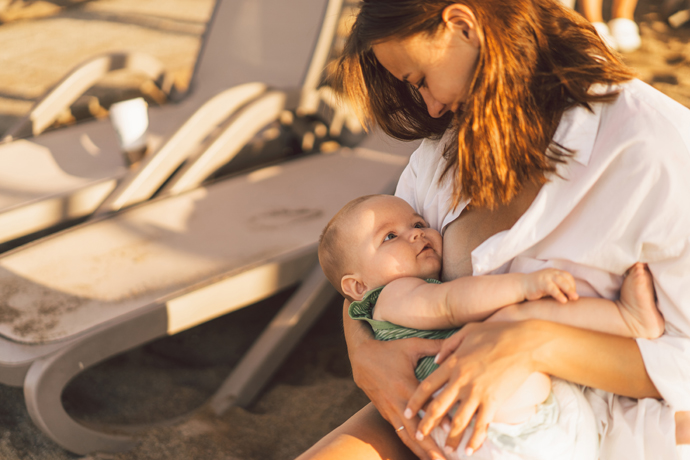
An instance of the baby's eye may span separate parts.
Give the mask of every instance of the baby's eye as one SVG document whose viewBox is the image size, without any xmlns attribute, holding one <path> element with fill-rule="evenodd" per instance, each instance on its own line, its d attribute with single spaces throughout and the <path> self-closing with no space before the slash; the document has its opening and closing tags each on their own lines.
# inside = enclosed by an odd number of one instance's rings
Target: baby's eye
<svg viewBox="0 0 690 460">
<path fill-rule="evenodd" d="M 417 222 L 414 227 L 417 228 L 427 228 L 427 225 L 423 222 Z"/>
<path fill-rule="evenodd" d="M 393 239 L 397 237 L 396 236 L 393 232 L 389 233 L 385 236 L 383 241 L 388 241 Z"/>
</svg>

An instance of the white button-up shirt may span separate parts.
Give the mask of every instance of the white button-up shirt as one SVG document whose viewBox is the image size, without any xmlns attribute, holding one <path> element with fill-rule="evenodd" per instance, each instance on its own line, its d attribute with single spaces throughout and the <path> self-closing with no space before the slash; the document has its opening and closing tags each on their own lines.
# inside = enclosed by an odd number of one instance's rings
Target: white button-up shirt
<svg viewBox="0 0 690 460">
<path fill-rule="evenodd" d="M 553 139 L 560 144 L 576 152 L 572 160 L 558 166 L 558 175 L 551 176 L 529 208 L 510 230 L 494 235 L 471 252 L 474 275 L 512 271 L 530 272 L 552 265 L 571 272 L 577 281 L 579 295 L 617 299 L 625 270 L 638 261 L 648 264 L 654 279 L 659 309 L 667 322 L 664 336 L 654 340 L 637 339 L 648 375 L 672 410 L 655 407 L 651 409 L 623 409 L 615 397 L 599 396 L 608 402 L 608 414 L 601 414 L 603 441 L 601 458 L 675 458 L 661 453 L 675 444 L 674 425 L 667 414 L 690 409 L 690 110 L 638 80 L 619 86 L 620 94 L 613 103 L 592 105 L 593 113 L 579 106 L 565 112 Z M 444 165 L 442 154 L 445 137 L 439 141 L 424 141 L 410 159 L 410 163 L 402 175 L 396 193 L 410 203 L 433 227 L 442 230 L 460 214 L 466 203 L 450 210 L 452 187 L 450 180 L 438 181 Z M 614 432 L 617 423 L 627 417 L 626 424 L 637 424 L 630 434 L 618 439 Z M 655 434 L 657 441 L 643 440 L 658 423 L 671 424 L 666 434 Z M 640 450 L 624 443 L 640 446 L 643 453 L 624 457 L 623 452 Z M 664 421 L 652 420 L 652 412 L 666 412 Z M 646 406 L 664 403 L 645 401 Z M 652 446 L 649 456 L 643 454 Z"/>
</svg>

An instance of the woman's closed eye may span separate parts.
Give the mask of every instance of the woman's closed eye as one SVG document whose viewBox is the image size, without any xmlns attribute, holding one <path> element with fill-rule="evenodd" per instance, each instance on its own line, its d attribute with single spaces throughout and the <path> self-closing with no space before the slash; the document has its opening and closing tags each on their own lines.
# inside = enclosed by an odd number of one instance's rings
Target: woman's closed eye
<svg viewBox="0 0 690 460">
<path fill-rule="evenodd" d="M 419 90 L 423 88 L 426 88 L 426 81 L 425 77 L 422 77 L 418 82 L 416 85 L 416 89 Z"/>
</svg>

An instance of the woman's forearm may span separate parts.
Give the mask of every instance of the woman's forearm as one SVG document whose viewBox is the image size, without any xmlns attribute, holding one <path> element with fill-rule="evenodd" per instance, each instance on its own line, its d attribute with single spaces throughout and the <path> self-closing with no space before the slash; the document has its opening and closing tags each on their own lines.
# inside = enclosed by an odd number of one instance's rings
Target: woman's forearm
<svg viewBox="0 0 690 460">
<path fill-rule="evenodd" d="M 534 334 L 539 337 L 533 356 L 537 370 L 566 380 L 625 396 L 636 398 L 660 398 L 660 394 L 647 374 L 638 346 L 634 339 L 596 332 L 544 321 L 535 320 L 525 322 L 527 334 Z"/>
</svg>

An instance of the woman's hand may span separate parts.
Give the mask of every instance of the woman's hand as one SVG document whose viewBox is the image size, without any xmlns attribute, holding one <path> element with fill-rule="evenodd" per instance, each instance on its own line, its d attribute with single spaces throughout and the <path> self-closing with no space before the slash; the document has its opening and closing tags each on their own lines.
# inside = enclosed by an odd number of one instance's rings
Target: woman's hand
<svg viewBox="0 0 690 460">
<path fill-rule="evenodd" d="M 445 341 L 437 358 L 442 365 L 421 383 L 407 405 L 406 414 L 415 414 L 429 401 L 425 414 L 417 429 L 426 439 L 431 430 L 440 424 L 446 413 L 458 402 L 458 407 L 452 421 L 450 433 L 446 442 L 446 447 L 455 450 L 459 444 L 465 429 L 476 414 L 474 430 L 466 446 L 466 453 L 470 454 L 478 449 L 485 439 L 488 426 L 499 408 L 532 373 L 539 370 L 533 355 L 545 342 L 531 321 L 511 323 L 499 322 L 471 323 Z M 430 402 L 432 394 L 446 385 Z"/>
<path fill-rule="evenodd" d="M 420 442 L 413 437 L 420 419 L 416 416 L 409 419 L 402 416 L 406 405 L 419 383 L 414 374 L 414 370 L 420 357 L 436 355 L 441 348 L 441 341 L 414 338 L 385 342 L 374 340 L 369 329 L 362 323 L 345 316 L 344 321 L 348 350 L 355 382 L 366 394 L 383 417 L 395 428 L 404 426 L 403 430 L 397 431 L 398 436 L 413 453 L 422 459 L 445 459 L 442 451 L 431 438 L 426 438 Z M 346 300 L 345 311 L 350 304 Z"/>
<path fill-rule="evenodd" d="M 482 323 L 471 323 L 445 341 L 437 358 L 442 365 L 421 383 L 408 404 L 409 414 L 414 414 L 426 403 L 437 389 L 447 385 L 429 404 L 419 427 L 420 434 L 425 436 L 436 426 L 455 403 L 459 404 L 445 445 L 454 449 L 458 446 L 464 431 L 472 418 L 476 415 L 474 430 L 466 446 L 476 452 L 485 438 L 487 428 L 497 410 L 532 372 L 539 372 L 578 384 L 633 398 L 660 398 L 659 393 L 646 372 L 637 343 L 632 339 L 536 319 L 514 322 L 501 322 L 492 317 Z"/>
</svg>

